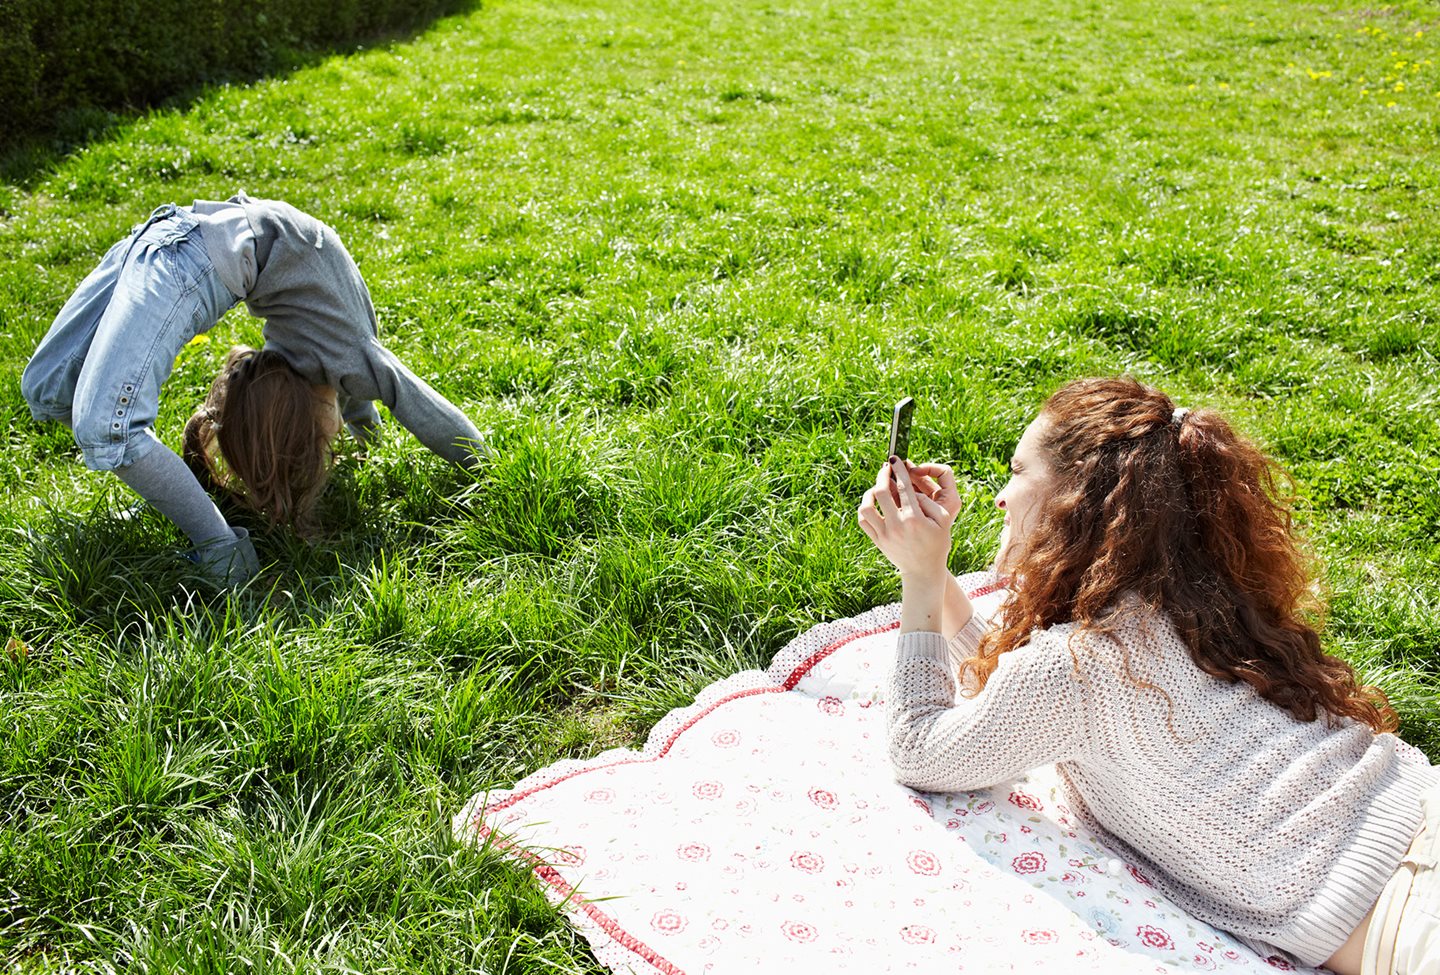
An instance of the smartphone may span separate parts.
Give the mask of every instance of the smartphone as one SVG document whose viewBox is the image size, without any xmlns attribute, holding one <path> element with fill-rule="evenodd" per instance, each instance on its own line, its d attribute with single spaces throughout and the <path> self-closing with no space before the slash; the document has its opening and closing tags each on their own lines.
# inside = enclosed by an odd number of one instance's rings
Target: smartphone
<svg viewBox="0 0 1440 975">
<path fill-rule="evenodd" d="M 889 451 L 885 457 L 897 457 L 903 461 L 908 457 L 908 446 L 912 415 L 914 410 L 914 398 L 906 397 L 895 404 L 890 432 Z"/>
</svg>

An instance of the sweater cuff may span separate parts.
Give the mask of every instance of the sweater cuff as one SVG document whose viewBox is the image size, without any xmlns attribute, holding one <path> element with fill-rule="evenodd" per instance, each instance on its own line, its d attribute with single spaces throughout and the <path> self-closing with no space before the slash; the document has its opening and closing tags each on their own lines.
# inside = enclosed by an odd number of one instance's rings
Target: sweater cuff
<svg viewBox="0 0 1440 975">
<path fill-rule="evenodd" d="M 970 620 L 960 629 L 950 641 L 950 645 L 954 650 L 958 659 L 965 659 L 976 655 L 981 640 L 988 630 L 988 626 L 981 619 L 978 613 L 972 613 Z"/>
<path fill-rule="evenodd" d="M 928 631 L 915 631 L 901 634 L 897 644 L 897 663 L 913 661 L 928 661 L 944 665 L 948 663 L 949 656 L 947 643 L 939 633 Z"/>
</svg>

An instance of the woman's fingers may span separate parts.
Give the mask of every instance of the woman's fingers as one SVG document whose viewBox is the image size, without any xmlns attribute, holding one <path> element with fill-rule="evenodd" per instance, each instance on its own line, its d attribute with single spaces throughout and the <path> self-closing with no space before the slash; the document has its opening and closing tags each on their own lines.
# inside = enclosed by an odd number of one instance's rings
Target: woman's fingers
<svg viewBox="0 0 1440 975">
<path fill-rule="evenodd" d="M 955 480 L 953 470 L 947 465 L 936 463 L 928 463 L 919 465 L 913 465 L 912 474 L 917 474 L 934 480 L 942 489 L 947 486 L 954 488 Z"/>
<path fill-rule="evenodd" d="M 953 513 L 942 504 L 931 498 L 922 495 L 917 497 L 920 509 L 926 516 L 943 525 L 947 524 L 953 519 Z"/>
<path fill-rule="evenodd" d="M 879 509 L 881 514 L 887 517 L 893 517 L 898 511 L 897 501 L 890 482 L 890 471 L 892 467 L 888 463 L 881 468 L 875 488 L 868 492 Z"/>
<path fill-rule="evenodd" d="M 938 502 L 952 514 L 958 514 L 960 501 L 955 477 L 952 469 L 947 465 L 935 463 L 929 463 L 921 465 L 916 465 L 911 474 L 918 474 L 934 485 L 934 490 L 924 490 L 925 495 Z"/>
<path fill-rule="evenodd" d="M 915 508 L 917 504 L 917 495 L 913 487 L 910 472 L 904 463 L 892 465 L 899 496 L 901 508 Z"/>
<path fill-rule="evenodd" d="M 916 465 L 906 462 L 911 478 L 912 484 L 917 492 L 926 496 L 933 497 L 940 488 L 934 477 L 922 470 L 922 465 Z"/>
<path fill-rule="evenodd" d="M 861 503 L 857 511 L 857 519 L 864 525 L 878 517 L 878 513 L 875 507 L 875 488 L 866 491 L 862 497 Z"/>
</svg>

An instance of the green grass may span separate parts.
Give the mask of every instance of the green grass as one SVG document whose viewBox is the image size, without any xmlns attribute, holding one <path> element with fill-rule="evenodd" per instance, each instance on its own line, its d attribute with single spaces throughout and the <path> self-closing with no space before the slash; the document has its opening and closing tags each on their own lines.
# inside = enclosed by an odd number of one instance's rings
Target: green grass
<svg viewBox="0 0 1440 975">
<path fill-rule="evenodd" d="M 958 522 L 955 570 L 986 563 L 999 530 L 989 506 L 1018 433 L 1048 391 L 1069 376 L 1130 371 L 1193 405 L 1220 406 L 1292 470 L 1332 608 L 1326 643 L 1393 694 L 1409 738 L 1440 760 L 1440 322 L 1439 5 L 1022 2 L 585 4 L 499 0 L 415 37 L 145 116 L 21 183 L 0 183 L 0 587 L 0 806 L 0 951 L 17 970 L 593 972 L 598 968 L 518 867 L 450 841 L 448 819 L 467 797 L 557 760 L 640 740 L 657 718 L 721 675 L 760 664 L 807 626 L 896 598 L 897 582 L 852 523 L 854 506 L 881 459 L 889 405 L 903 393 L 919 401 L 913 452 L 954 462 L 971 505 Z M 365 462 L 345 457 L 323 505 L 328 532 L 316 545 L 262 532 L 256 546 L 271 565 L 257 586 L 229 599 L 197 591 L 173 554 L 182 539 L 154 514 L 124 520 L 125 489 L 82 468 L 65 431 L 32 424 L 18 392 L 21 367 L 65 298 L 110 242 L 160 202 L 225 197 L 236 189 L 288 200 L 334 224 L 364 267 L 391 347 L 477 419 L 499 458 L 472 480 L 427 455 L 394 425 Z M 177 364 L 157 428 L 171 444 L 230 343 L 257 339 L 257 323 L 237 310 Z"/>
</svg>

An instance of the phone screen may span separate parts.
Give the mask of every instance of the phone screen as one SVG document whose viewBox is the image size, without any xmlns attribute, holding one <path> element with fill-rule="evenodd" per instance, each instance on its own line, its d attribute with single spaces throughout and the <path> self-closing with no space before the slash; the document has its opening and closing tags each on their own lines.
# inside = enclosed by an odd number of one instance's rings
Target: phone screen
<svg viewBox="0 0 1440 975">
<path fill-rule="evenodd" d="M 895 405 L 891 427 L 889 450 L 887 457 L 894 456 L 904 460 L 908 455 L 908 445 L 911 421 L 914 408 L 914 399 L 906 396 Z"/>
</svg>

